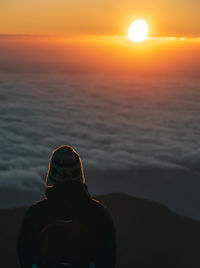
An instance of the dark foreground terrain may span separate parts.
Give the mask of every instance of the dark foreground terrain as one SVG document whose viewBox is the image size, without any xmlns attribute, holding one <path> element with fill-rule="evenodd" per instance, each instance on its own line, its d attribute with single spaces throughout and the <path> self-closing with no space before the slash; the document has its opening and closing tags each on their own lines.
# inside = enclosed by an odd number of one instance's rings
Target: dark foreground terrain
<svg viewBox="0 0 200 268">
<path fill-rule="evenodd" d="M 118 267 L 122 268 L 135 267 L 153 267 L 157 267 L 161 268 L 168 267 L 172 268 L 183 267 L 200 267 L 200 259 L 199 255 L 200 249 L 200 222 L 185 218 L 177 215 L 167 208 L 159 204 L 153 202 L 135 198 L 122 194 L 115 193 L 97 198 L 104 203 L 109 209 L 112 215 L 115 225 L 117 234 L 118 256 Z M 0 210 L 0 267 L 5 268 L 19 268 L 16 251 L 16 246 L 19 227 L 22 216 L 26 208 L 19 208 L 8 210 Z"/>
</svg>

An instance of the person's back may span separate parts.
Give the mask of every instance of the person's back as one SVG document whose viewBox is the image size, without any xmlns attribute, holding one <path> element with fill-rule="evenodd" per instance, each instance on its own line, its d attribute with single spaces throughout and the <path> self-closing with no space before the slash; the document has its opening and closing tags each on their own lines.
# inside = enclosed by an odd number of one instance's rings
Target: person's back
<svg viewBox="0 0 200 268">
<path fill-rule="evenodd" d="M 53 268 L 62 267 L 78 267 L 83 268 L 91 266 L 97 268 L 115 267 L 115 233 L 111 218 L 107 210 L 97 201 L 91 198 L 87 190 L 83 173 L 81 160 L 78 155 L 71 147 L 64 146 L 57 149 L 54 153 L 51 159 L 47 176 L 47 183 L 46 198 L 31 207 L 25 214 L 23 218 L 19 239 L 18 249 L 21 268 L 31 268 L 34 263 L 39 267 Z"/>
</svg>

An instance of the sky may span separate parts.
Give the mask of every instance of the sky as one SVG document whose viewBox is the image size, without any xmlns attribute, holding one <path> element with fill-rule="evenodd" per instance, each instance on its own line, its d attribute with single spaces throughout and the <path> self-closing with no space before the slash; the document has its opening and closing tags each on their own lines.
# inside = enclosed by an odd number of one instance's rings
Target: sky
<svg viewBox="0 0 200 268">
<path fill-rule="evenodd" d="M 126 38 L 122 37 L 101 37 L 97 36 L 80 38 L 34 37 L 23 36 L 0 36 L 0 72 L 65 72 L 69 73 L 82 72 L 106 72 L 129 73 L 135 75 L 152 75 L 156 76 L 165 75 L 195 77 L 199 78 L 200 60 L 200 39 L 197 38 L 193 39 L 162 39 L 150 40 L 140 43 L 134 43 Z"/>
<path fill-rule="evenodd" d="M 199 20 L 200 2 L 196 0 L 187 1 L 171 0 L 157 0 L 153 2 L 146 0 L 136 1 L 128 0 L 124 1 L 104 0 L 88 1 L 72 0 L 59 0 L 55 1 L 51 0 L 30 1 L 20 0 L 1 0 L 0 5 L 0 71 L 58 71 L 75 72 L 102 71 L 139 72 L 145 74 L 174 74 L 194 76 L 199 76 L 200 60 L 200 27 Z M 129 26 L 135 19 L 145 19 L 149 25 L 149 39 L 138 44 L 134 43 L 127 38 Z"/>
<path fill-rule="evenodd" d="M 200 36 L 200 26 L 199 22 L 200 2 L 197 0 L 187 0 L 183 1 L 177 0 L 156 0 L 152 2 L 148 0 L 121 0 L 117 1 L 113 0 L 67 0 L 39 0 L 0 0 L 0 34 L 19 34 L 70 35 L 126 35 L 128 27 L 132 21 L 138 18 L 146 19 L 150 24 L 150 36 L 178 36 L 193 37 Z"/>
</svg>

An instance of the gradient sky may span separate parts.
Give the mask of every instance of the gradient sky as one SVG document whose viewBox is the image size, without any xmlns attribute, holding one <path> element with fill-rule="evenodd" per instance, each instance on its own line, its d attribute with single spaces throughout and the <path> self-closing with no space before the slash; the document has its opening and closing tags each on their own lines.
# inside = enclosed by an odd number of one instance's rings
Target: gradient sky
<svg viewBox="0 0 200 268">
<path fill-rule="evenodd" d="M 200 0 L 187 0 L 183 1 L 177 0 L 154 0 L 156 1 L 142 0 L 138 1 L 134 0 L 84 0 L 32 0 L 0 0 L 0 34 L 51 34 L 55 35 L 60 34 L 64 35 L 73 34 L 80 34 L 121 35 L 126 35 L 128 27 L 133 20 L 137 18 L 145 18 L 150 24 L 150 36 L 180 36 L 191 37 L 200 36 L 200 26 L 199 22 L 200 4 Z"/>
<path fill-rule="evenodd" d="M 200 59 L 200 27 L 199 20 L 200 2 L 196 0 L 185 1 L 175 0 L 156 0 L 152 3 L 148 0 L 127 0 L 123 1 L 105 0 L 88 0 L 84 1 L 78 0 L 28 0 L 0 0 L 0 71 L 71 71 L 115 71 L 163 74 L 175 74 L 199 77 Z M 128 29 L 131 23 L 137 18 L 144 18 L 149 24 L 149 34 L 151 38 L 142 43 L 136 44 L 127 39 Z"/>
</svg>

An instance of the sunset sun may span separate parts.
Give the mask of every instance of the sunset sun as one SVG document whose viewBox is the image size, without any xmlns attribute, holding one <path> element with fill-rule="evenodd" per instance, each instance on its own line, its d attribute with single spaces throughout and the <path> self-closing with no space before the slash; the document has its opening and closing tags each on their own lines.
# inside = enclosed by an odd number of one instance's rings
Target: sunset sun
<svg viewBox="0 0 200 268">
<path fill-rule="evenodd" d="M 130 26 L 128 31 L 128 35 L 129 39 L 130 39 L 135 42 L 140 42 L 146 40 L 148 36 L 148 32 L 149 28 L 147 22 L 143 20 L 135 20 Z"/>
</svg>

